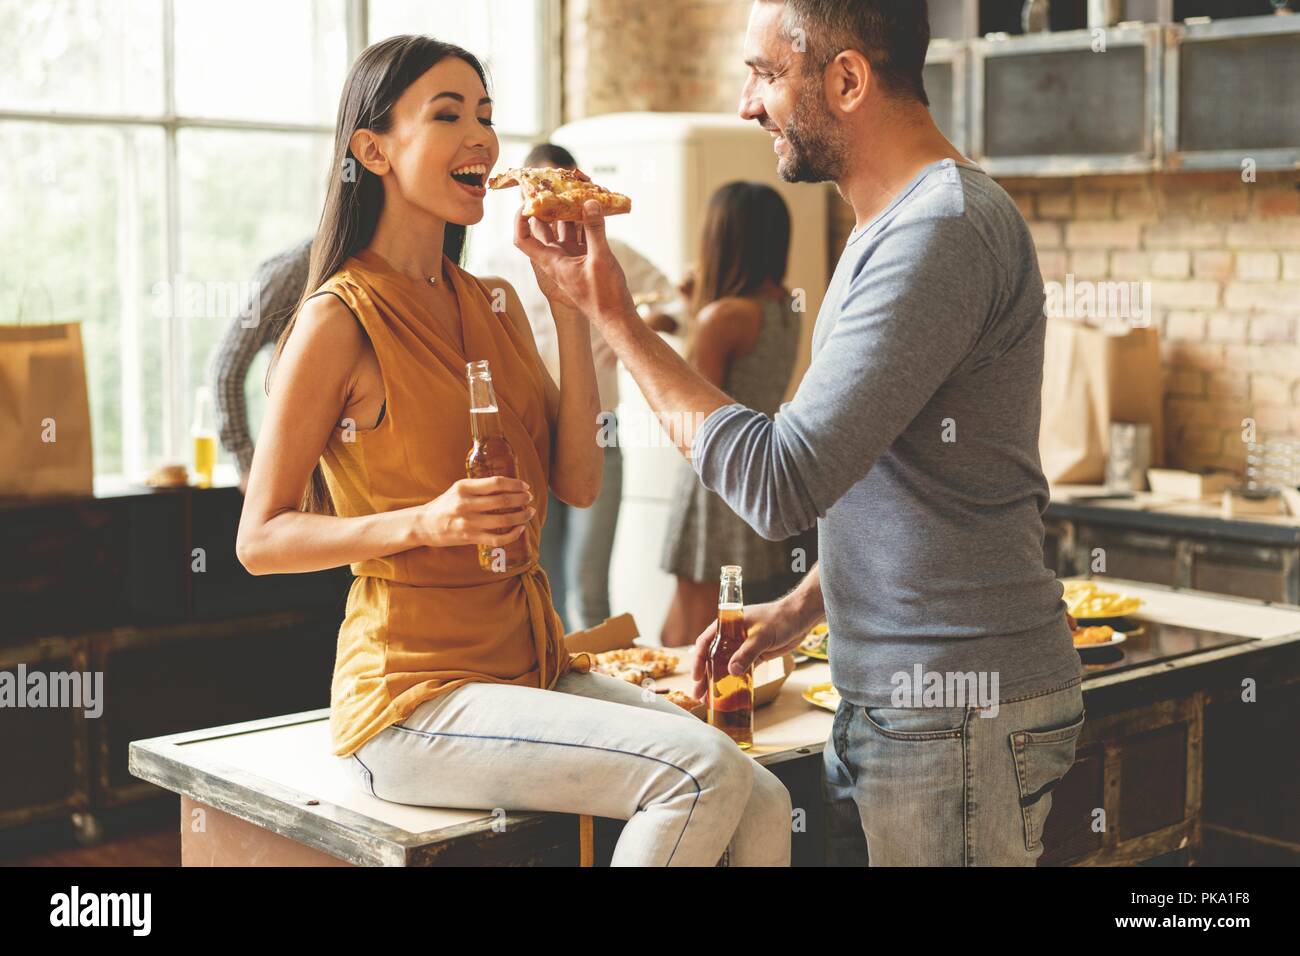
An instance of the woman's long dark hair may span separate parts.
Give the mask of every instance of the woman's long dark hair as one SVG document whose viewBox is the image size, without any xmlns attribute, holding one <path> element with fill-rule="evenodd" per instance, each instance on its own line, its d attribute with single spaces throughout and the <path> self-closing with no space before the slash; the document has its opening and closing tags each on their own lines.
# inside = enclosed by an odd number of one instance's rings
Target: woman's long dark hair
<svg viewBox="0 0 1300 956">
<path fill-rule="evenodd" d="M 353 255 L 370 243 L 383 206 L 382 180 L 359 162 L 349 147 L 353 134 L 361 128 L 383 133 L 391 127 L 393 106 L 410 85 L 436 64 L 449 57 L 457 57 L 473 67 L 486 89 L 488 80 L 484 68 L 475 56 L 459 46 L 421 35 L 402 35 L 385 39 L 366 48 L 352 65 L 344 86 L 337 118 L 333 154 L 324 206 L 310 255 L 308 278 L 294 313 L 280 336 L 263 385 L 269 395 L 272 373 L 296 322 L 302 304 Z M 317 462 L 300 502 L 300 510 L 328 514 L 335 512 L 321 465 Z M 443 252 L 455 263 L 462 263 L 467 226 L 448 222 L 444 233 Z"/>
<path fill-rule="evenodd" d="M 707 305 L 724 297 L 753 295 L 768 279 L 780 285 L 786 275 L 791 229 L 789 211 L 780 194 L 768 185 L 756 182 L 734 181 L 719 187 L 710 199 L 702 234 L 690 311 L 694 318 Z M 693 355 L 697 323 L 693 322 L 687 348 L 687 355 Z"/>
</svg>

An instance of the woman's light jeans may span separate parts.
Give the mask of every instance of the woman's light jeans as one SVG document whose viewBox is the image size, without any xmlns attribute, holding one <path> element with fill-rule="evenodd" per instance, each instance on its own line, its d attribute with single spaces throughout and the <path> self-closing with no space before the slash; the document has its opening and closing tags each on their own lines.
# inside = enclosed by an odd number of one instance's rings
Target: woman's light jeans
<svg viewBox="0 0 1300 956">
<path fill-rule="evenodd" d="M 823 755 L 828 821 L 828 864 L 836 865 L 876 865 L 893 866 L 1034 866 L 1043 851 L 1042 834 L 1052 803 L 1052 790 L 1071 767 L 1085 715 L 1079 679 L 1065 686 L 998 704 L 995 716 L 980 716 L 992 711 L 976 707 L 866 708 L 841 701 Z"/>
<path fill-rule="evenodd" d="M 598 625 L 611 615 L 609 576 L 615 534 L 622 496 L 623 459 L 620 448 L 614 443 L 603 449 L 602 490 L 591 507 L 584 509 L 568 506 L 549 492 L 547 519 L 542 531 L 539 561 L 549 580 L 553 602 L 568 632 L 585 629 Z"/>
<path fill-rule="evenodd" d="M 781 781 L 737 747 L 729 737 L 651 691 L 602 675 L 569 671 L 552 690 L 474 682 L 418 706 L 408 718 L 378 733 L 347 760 L 364 788 L 378 798 L 404 804 L 458 808 L 578 813 L 627 820 L 612 857 L 613 866 L 716 866 L 725 854 L 729 866 L 789 866 L 791 843 L 791 798 Z"/>
</svg>

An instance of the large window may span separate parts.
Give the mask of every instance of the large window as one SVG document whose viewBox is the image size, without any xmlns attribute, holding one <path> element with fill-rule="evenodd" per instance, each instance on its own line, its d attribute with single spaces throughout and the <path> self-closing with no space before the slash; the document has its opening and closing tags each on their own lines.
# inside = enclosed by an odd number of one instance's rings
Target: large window
<svg viewBox="0 0 1300 956">
<path fill-rule="evenodd" d="M 337 101 L 349 62 L 369 42 L 399 33 L 428 33 L 460 44 L 482 56 L 489 71 L 504 159 L 514 158 L 556 124 L 558 57 L 556 0 L 221 0 L 0 0 L 0 64 L 0 149 L 7 158 L 6 197 L 0 208 L 0 322 L 80 321 L 83 327 L 98 479 L 139 475 L 163 460 L 187 460 L 194 391 L 206 379 L 211 353 L 233 320 L 258 263 L 313 233 L 323 198 Z M 260 424 L 268 349 L 254 365 L 245 386 L 253 435 Z"/>
</svg>

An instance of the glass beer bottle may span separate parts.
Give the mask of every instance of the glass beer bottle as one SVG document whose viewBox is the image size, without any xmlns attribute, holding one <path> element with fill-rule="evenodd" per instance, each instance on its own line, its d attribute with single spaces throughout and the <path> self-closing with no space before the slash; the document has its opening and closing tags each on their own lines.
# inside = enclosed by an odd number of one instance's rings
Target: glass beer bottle
<svg viewBox="0 0 1300 956">
<path fill-rule="evenodd" d="M 742 587 L 742 570 L 740 566 L 722 566 L 721 571 L 720 591 L 716 635 L 709 648 L 706 669 L 708 684 L 708 722 L 726 733 L 744 750 L 753 746 L 753 668 L 738 676 L 728 673 L 728 665 L 733 655 L 746 640 Z"/>
<path fill-rule="evenodd" d="M 218 434 L 215 422 L 214 402 L 211 387 L 201 385 L 196 391 L 195 412 L 191 434 L 193 446 L 193 467 L 198 478 L 197 482 L 199 487 L 208 488 L 212 486 L 218 450 Z"/>
<path fill-rule="evenodd" d="M 480 359 L 467 365 L 470 400 L 470 415 L 473 444 L 466 458 L 466 471 L 469 478 L 518 477 L 517 458 L 505 435 L 500 422 L 497 403 L 488 362 Z M 519 538 L 499 549 L 481 544 L 477 546 L 480 568 L 496 572 L 511 571 L 537 560 L 530 527 Z M 486 512 L 492 514 L 505 513 L 511 509 L 500 509 Z M 504 533 L 507 529 L 494 529 L 494 533 Z"/>
</svg>

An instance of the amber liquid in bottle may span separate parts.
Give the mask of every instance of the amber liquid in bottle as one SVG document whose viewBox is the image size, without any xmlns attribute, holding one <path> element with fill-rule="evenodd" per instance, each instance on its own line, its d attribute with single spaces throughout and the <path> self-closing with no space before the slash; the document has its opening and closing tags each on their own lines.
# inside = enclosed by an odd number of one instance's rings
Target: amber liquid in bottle
<svg viewBox="0 0 1300 956">
<path fill-rule="evenodd" d="M 723 566 L 721 574 L 720 593 L 716 635 L 709 648 L 706 669 L 708 684 L 707 706 L 709 723 L 725 732 L 744 750 L 753 747 L 753 668 L 738 676 L 728 673 L 728 665 L 732 656 L 745 641 L 747 636 L 743 606 L 741 571 L 740 566 Z"/>
<path fill-rule="evenodd" d="M 518 470 L 516 456 L 501 427 L 496 399 L 487 360 L 467 364 L 467 375 L 469 380 L 471 429 L 473 444 L 466 458 L 466 470 L 468 478 L 506 477 L 518 478 Z M 512 571 L 537 560 L 530 526 L 519 538 L 498 549 L 481 544 L 477 546 L 480 567 L 487 571 L 502 572 Z M 490 514 L 507 513 L 510 509 L 500 509 L 486 512 Z M 510 529 L 502 528 L 493 530 L 500 535 Z"/>
</svg>

